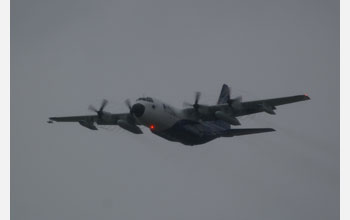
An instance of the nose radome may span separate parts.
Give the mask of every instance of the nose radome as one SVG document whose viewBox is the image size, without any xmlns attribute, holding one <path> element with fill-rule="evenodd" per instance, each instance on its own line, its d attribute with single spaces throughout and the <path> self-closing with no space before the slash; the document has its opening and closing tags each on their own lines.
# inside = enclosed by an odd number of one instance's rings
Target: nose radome
<svg viewBox="0 0 350 220">
<path fill-rule="evenodd" d="M 133 105 L 131 109 L 131 113 L 137 117 L 141 117 L 144 113 L 145 109 L 145 106 L 139 103 L 137 103 Z"/>
</svg>

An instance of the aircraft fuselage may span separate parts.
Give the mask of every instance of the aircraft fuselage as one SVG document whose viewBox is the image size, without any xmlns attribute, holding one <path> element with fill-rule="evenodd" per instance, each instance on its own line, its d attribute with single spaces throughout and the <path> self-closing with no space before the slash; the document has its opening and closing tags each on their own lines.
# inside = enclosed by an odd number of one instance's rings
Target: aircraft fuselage
<svg viewBox="0 0 350 220">
<path fill-rule="evenodd" d="M 226 128 L 222 127 L 214 121 L 200 122 L 187 115 L 181 110 L 173 107 L 156 99 L 150 98 L 140 98 L 133 106 L 133 108 L 140 108 L 138 114 L 134 114 L 137 122 L 142 125 L 147 127 L 155 134 L 170 141 L 180 142 L 186 145 L 197 145 L 206 143 L 218 137 L 221 137 L 222 132 L 226 130 Z"/>
</svg>

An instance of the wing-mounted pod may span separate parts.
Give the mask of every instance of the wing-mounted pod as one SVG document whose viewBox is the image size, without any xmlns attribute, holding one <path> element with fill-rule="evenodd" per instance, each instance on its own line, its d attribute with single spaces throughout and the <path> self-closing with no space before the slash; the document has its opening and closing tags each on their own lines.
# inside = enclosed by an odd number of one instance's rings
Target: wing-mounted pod
<svg viewBox="0 0 350 220">
<path fill-rule="evenodd" d="M 120 119 L 117 121 L 117 125 L 118 125 L 122 128 L 132 133 L 137 134 L 141 134 L 143 133 L 141 129 L 136 125 L 136 121 L 134 117 L 134 113 L 135 109 L 133 111 L 133 107 L 129 99 L 125 100 L 125 103 L 129 109 L 129 113 L 126 119 Z"/>
<path fill-rule="evenodd" d="M 93 121 L 84 121 L 82 120 L 77 122 L 84 127 L 85 127 L 91 130 L 98 130 L 96 126 L 94 125 Z"/>
<path fill-rule="evenodd" d="M 137 126 L 134 124 L 132 124 L 128 122 L 125 120 L 120 119 L 120 120 L 117 121 L 117 124 L 124 129 L 135 134 L 141 134 L 143 133 L 141 129 Z"/>
<path fill-rule="evenodd" d="M 233 117 L 230 116 L 221 111 L 216 111 L 215 113 L 215 117 L 228 123 L 235 126 L 240 125 L 241 125 L 241 124 L 237 118 Z"/>
<path fill-rule="evenodd" d="M 274 115 L 276 114 L 274 110 L 276 109 L 276 107 L 266 104 L 268 103 L 263 102 L 261 105 L 262 110 L 269 114 Z"/>
</svg>

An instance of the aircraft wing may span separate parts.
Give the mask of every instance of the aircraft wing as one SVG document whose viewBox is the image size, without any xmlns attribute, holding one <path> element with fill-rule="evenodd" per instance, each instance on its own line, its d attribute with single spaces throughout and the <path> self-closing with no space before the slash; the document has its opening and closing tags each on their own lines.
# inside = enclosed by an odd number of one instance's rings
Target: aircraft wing
<svg viewBox="0 0 350 220">
<path fill-rule="evenodd" d="M 97 115 L 87 115 L 83 116 L 74 116 L 58 117 L 52 117 L 48 118 L 52 121 L 61 122 L 71 122 L 88 121 L 96 121 L 97 119 Z"/>
<path fill-rule="evenodd" d="M 270 114 L 275 114 L 274 110 L 276 109 L 276 106 L 288 104 L 296 102 L 305 101 L 311 99 L 306 95 L 295 95 L 297 96 L 292 96 L 286 97 L 276 98 L 260 100 L 255 101 L 241 102 L 234 105 L 232 109 L 228 104 L 220 104 L 212 106 L 208 106 L 209 112 L 212 114 L 216 112 L 217 111 L 230 112 L 230 116 L 236 117 L 241 116 L 258 113 L 261 112 L 266 112 Z"/>
<path fill-rule="evenodd" d="M 107 125 L 111 125 L 116 124 L 116 122 L 120 119 L 127 119 L 129 115 L 129 113 L 122 113 L 120 114 L 108 114 L 105 119 L 99 119 L 97 115 L 92 115 L 76 116 L 56 117 L 52 117 L 48 118 L 52 121 L 61 122 L 72 122 L 87 121 L 91 121 L 99 123 L 97 124 Z"/>
<path fill-rule="evenodd" d="M 96 115 L 90 115 L 76 116 L 56 117 L 50 117 L 48 122 L 52 123 L 52 121 L 59 122 L 78 122 L 79 124 L 92 130 L 97 130 L 96 126 L 93 124 L 96 123 L 100 125 L 117 125 L 117 121 L 121 119 L 125 120 L 123 121 L 128 121 L 129 119 L 129 113 L 124 113 L 120 114 L 109 114 L 102 117 L 104 118 L 100 118 Z"/>
<path fill-rule="evenodd" d="M 293 96 L 278 98 L 268 99 L 255 101 L 245 102 L 243 104 L 248 107 L 251 106 L 255 106 L 260 104 L 265 103 L 271 106 L 276 106 L 293 103 L 296 102 L 308 100 L 311 99 L 306 95 L 296 95 L 298 96 Z"/>
<path fill-rule="evenodd" d="M 306 95 L 296 95 L 298 96 L 293 96 L 277 98 L 261 100 L 245 102 L 242 103 L 243 109 L 244 110 L 236 115 L 239 116 L 251 114 L 252 114 L 260 112 L 266 112 L 270 114 L 275 114 L 274 111 L 276 106 L 288 104 L 303 101 L 309 100 L 310 98 Z"/>
</svg>

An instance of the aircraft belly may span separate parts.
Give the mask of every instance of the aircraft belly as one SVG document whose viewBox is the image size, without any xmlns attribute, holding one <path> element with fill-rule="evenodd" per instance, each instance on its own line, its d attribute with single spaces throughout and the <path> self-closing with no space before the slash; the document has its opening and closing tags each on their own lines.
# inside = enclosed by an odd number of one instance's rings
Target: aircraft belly
<svg viewBox="0 0 350 220">
<path fill-rule="evenodd" d="M 174 125 L 167 129 L 162 131 L 156 130 L 152 130 L 153 133 L 168 140 L 182 143 L 186 145 L 197 145 L 206 143 L 220 136 L 220 131 L 218 130 L 194 121 L 186 120 L 178 120 Z"/>
</svg>

